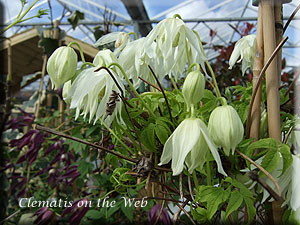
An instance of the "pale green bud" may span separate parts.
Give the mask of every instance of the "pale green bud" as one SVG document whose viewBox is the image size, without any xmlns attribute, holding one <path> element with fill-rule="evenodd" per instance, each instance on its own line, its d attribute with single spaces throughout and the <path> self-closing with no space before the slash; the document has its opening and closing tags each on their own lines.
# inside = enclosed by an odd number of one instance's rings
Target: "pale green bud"
<svg viewBox="0 0 300 225">
<path fill-rule="evenodd" d="M 184 82 L 182 90 L 183 95 L 189 110 L 189 109 L 192 104 L 196 104 L 199 103 L 202 98 L 204 94 L 205 83 L 205 79 L 203 75 L 200 71 L 191 71 L 187 76 Z"/>
<path fill-rule="evenodd" d="M 233 107 L 228 105 L 223 105 L 225 106 L 220 106 L 213 110 L 210 116 L 208 124 L 208 129 L 211 137 L 214 142 L 218 146 L 222 146 L 226 155 L 229 156 L 231 148 L 234 152 L 234 150 L 241 141 L 243 139 L 244 129 L 241 119 L 236 111 Z"/>
<path fill-rule="evenodd" d="M 47 63 L 47 71 L 56 90 L 59 87 L 64 83 L 69 80 L 75 75 L 77 66 L 77 55 L 73 48 L 65 46 L 64 46 L 57 48 L 54 52 L 50 57 Z"/>
</svg>

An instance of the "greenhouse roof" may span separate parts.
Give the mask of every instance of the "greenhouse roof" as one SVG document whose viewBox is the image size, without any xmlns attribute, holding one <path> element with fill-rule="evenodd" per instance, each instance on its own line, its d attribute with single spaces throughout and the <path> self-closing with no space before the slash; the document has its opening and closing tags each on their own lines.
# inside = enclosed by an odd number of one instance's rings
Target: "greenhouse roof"
<svg viewBox="0 0 300 225">
<path fill-rule="evenodd" d="M 226 45 L 237 40 L 241 37 L 234 28 L 238 26 L 245 27 L 250 24 L 256 25 L 256 19 L 258 12 L 258 8 L 252 5 L 252 0 L 163 0 L 87 0 L 39 0 L 27 17 L 35 15 L 40 8 L 49 9 L 50 13 L 46 16 L 29 20 L 12 28 L 5 34 L 7 37 L 20 32 L 37 25 L 44 26 L 51 26 L 54 20 L 61 20 L 61 29 L 65 30 L 67 34 L 74 37 L 91 44 L 95 43 L 95 38 L 93 34 L 95 27 L 100 26 L 102 30 L 117 31 L 135 32 L 142 36 L 146 35 L 155 24 L 165 18 L 178 14 L 194 29 L 198 31 L 202 40 L 206 43 L 205 47 L 209 58 L 212 59 L 216 56 L 216 52 L 210 49 L 214 45 Z M 288 66 L 298 66 L 300 59 L 298 52 L 300 45 L 299 25 L 297 25 L 300 17 L 296 17 L 289 27 L 285 35 L 290 37 L 283 50 L 283 57 L 286 58 Z M 20 0 L 1 0 L 5 10 L 4 17 L 5 24 L 11 23 L 16 17 L 21 6 Z M 68 18 L 76 9 L 84 14 L 84 20 L 80 21 L 80 25 L 73 30 L 71 25 L 68 22 Z M 299 4 L 300 0 L 294 0 L 290 3 L 284 4 L 283 11 L 283 16 L 285 21 Z M 28 0 L 27 8 L 34 1 Z M 113 25 L 108 25 L 107 21 L 114 21 Z M 250 31 L 255 34 L 255 28 Z"/>
</svg>

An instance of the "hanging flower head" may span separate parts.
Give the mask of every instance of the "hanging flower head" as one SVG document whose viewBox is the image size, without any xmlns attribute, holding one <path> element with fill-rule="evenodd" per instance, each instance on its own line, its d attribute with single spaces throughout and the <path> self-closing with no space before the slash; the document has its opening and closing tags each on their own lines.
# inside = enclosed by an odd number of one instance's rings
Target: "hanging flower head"
<svg viewBox="0 0 300 225">
<path fill-rule="evenodd" d="M 97 47 L 113 42 L 115 42 L 115 49 L 114 53 L 117 57 L 124 48 L 131 40 L 131 39 L 128 33 L 122 32 L 113 32 L 103 36 L 99 39 L 98 39 L 94 45 Z"/>
<path fill-rule="evenodd" d="M 146 42 L 146 38 L 144 37 L 137 40 L 133 41 L 129 43 L 128 44 L 121 53 L 119 57 L 119 61 L 121 65 L 129 76 L 129 79 L 132 79 L 134 87 L 137 88 L 139 85 L 141 81 L 138 77 L 140 76 L 141 77 L 147 80 L 149 80 L 149 70 L 148 65 L 152 65 L 152 61 L 151 57 L 153 57 L 154 45 L 155 44 L 153 44 L 147 48 L 146 48 L 145 44 Z M 160 76 L 159 78 L 161 81 L 163 77 Z"/>
<path fill-rule="evenodd" d="M 77 64 L 77 55 L 73 48 L 65 46 L 62 46 L 55 50 L 53 54 L 50 57 L 47 63 L 47 71 L 53 84 L 55 89 L 59 88 L 62 84 L 71 79 L 76 74 Z"/>
<path fill-rule="evenodd" d="M 114 109 L 112 113 L 107 114 L 107 108 L 111 100 L 111 96 L 114 95 L 120 94 L 121 92 L 114 81 L 106 70 L 102 69 L 96 72 L 94 71 L 98 68 L 93 67 L 84 70 L 79 74 L 73 82 L 68 92 L 67 100 L 71 99 L 70 108 L 76 108 L 76 119 L 77 119 L 81 110 L 84 118 L 89 114 L 89 123 L 95 116 L 95 122 L 100 118 L 104 119 L 109 126 L 115 117 L 120 121 L 122 121 L 121 116 L 121 112 L 122 106 L 121 101 L 117 101 L 117 98 L 114 104 Z M 116 80 L 123 91 L 126 91 L 123 84 L 118 74 L 114 70 L 110 70 Z M 108 50 L 104 50 L 96 55 L 104 60 L 102 66 L 108 66 L 104 63 L 111 60 L 106 58 Z M 93 60 L 96 61 L 97 59 Z"/>
<path fill-rule="evenodd" d="M 229 156 L 230 150 L 234 151 L 235 147 L 240 143 L 243 138 L 244 130 L 243 124 L 237 112 L 233 107 L 228 105 L 223 105 L 225 106 L 220 106 L 213 110 L 210 116 L 208 125 L 208 129 L 212 138 L 212 139 L 217 146 L 222 146 L 226 155 Z"/>
<path fill-rule="evenodd" d="M 196 118 L 188 118 L 181 122 L 170 137 L 167 140 L 164 146 L 163 152 L 160 159 L 160 165 L 167 164 L 172 158 L 172 166 L 173 176 L 180 174 L 182 172 L 185 162 L 188 167 L 189 174 L 191 173 L 198 167 L 202 168 L 206 160 L 206 156 L 209 149 L 217 163 L 218 167 L 218 172 L 226 176 L 227 176 L 222 166 L 219 154 L 217 149 L 213 143 L 210 139 L 206 126 L 200 119 Z"/>
<path fill-rule="evenodd" d="M 238 62 L 242 61 L 242 72 L 243 76 L 244 74 L 247 69 L 247 68 L 251 68 L 253 67 L 253 63 L 255 52 L 256 36 L 254 35 L 248 35 L 241 38 L 241 39 L 237 41 L 234 47 L 234 49 L 229 60 L 229 69 L 232 69 L 233 66 L 237 61 L 238 60 Z M 241 56 L 240 60 L 239 60 L 237 59 Z"/>
<path fill-rule="evenodd" d="M 205 63 L 205 58 L 201 50 L 199 42 L 196 34 L 188 27 L 185 24 L 181 19 L 177 18 L 168 18 L 163 20 L 156 26 L 153 29 L 147 36 L 147 46 L 151 46 L 155 41 L 156 43 L 155 51 L 156 57 L 153 58 L 155 62 L 155 68 L 157 73 L 164 73 L 161 75 L 165 76 L 167 74 L 171 75 L 171 72 L 173 72 L 176 80 L 180 74 L 182 74 L 189 59 L 191 64 L 196 62 L 200 63 L 201 67 L 205 70 L 204 61 Z"/>
</svg>

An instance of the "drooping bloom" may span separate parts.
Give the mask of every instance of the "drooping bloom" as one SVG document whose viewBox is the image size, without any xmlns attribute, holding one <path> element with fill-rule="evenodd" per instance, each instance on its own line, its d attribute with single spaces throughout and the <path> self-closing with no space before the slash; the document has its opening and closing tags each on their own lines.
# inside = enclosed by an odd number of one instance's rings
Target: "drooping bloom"
<svg viewBox="0 0 300 225">
<path fill-rule="evenodd" d="M 185 24 L 181 19 L 175 18 L 168 18 L 163 20 L 155 26 L 151 32 L 147 36 L 147 41 L 146 48 L 156 42 L 155 51 L 155 57 L 152 58 L 155 62 L 155 68 L 158 73 L 162 73 L 163 77 L 167 74 L 171 75 L 171 71 L 175 76 L 176 80 L 180 74 L 182 74 L 185 69 L 189 57 L 191 63 L 200 63 L 201 67 L 205 70 L 204 62 L 206 58 L 204 56 L 201 50 L 199 42 L 196 34 L 188 27 Z"/>
<path fill-rule="evenodd" d="M 155 225 L 157 220 L 157 224 L 170 225 L 172 225 L 173 224 L 171 219 L 170 216 L 165 208 L 162 209 L 162 206 L 158 204 L 157 204 L 153 206 L 149 212 L 149 215 L 150 225 Z M 161 209 L 162 211 L 161 215 L 158 213 L 160 213 Z M 159 214 L 160 216 L 158 219 Z"/>
<path fill-rule="evenodd" d="M 205 124 L 201 120 L 197 118 L 188 118 L 181 122 L 172 134 L 167 140 L 164 146 L 163 152 L 161 156 L 159 165 L 167 164 L 172 159 L 172 164 L 171 166 L 174 176 L 179 174 L 182 172 L 185 162 L 187 164 L 189 173 L 191 173 L 198 167 L 202 168 L 206 160 L 208 149 L 210 150 L 214 158 L 217 163 L 218 168 L 218 172 L 226 176 L 227 176 L 222 166 L 221 160 L 216 147 L 209 137 L 208 131 Z"/>
<path fill-rule="evenodd" d="M 112 115 L 107 116 L 106 111 L 107 106 L 110 100 L 110 96 L 114 93 L 121 93 L 116 84 L 107 71 L 103 69 L 96 72 L 94 71 L 98 68 L 93 67 L 84 70 L 80 73 L 72 83 L 72 85 L 69 90 L 67 100 L 71 99 L 70 108 L 76 108 L 76 119 L 77 119 L 82 109 L 84 118 L 89 114 L 89 123 L 95 116 L 95 122 L 100 118 L 104 119 L 109 126 L 115 117 L 120 121 L 122 121 L 121 116 L 121 112 L 122 106 L 121 101 L 116 101 L 115 108 Z M 116 80 L 123 91 L 126 91 L 120 77 L 113 71 L 115 70 L 110 70 Z M 104 60 L 105 63 L 104 55 L 102 55 Z"/>
<path fill-rule="evenodd" d="M 244 130 L 243 124 L 237 112 L 233 107 L 228 105 L 223 105 L 225 106 L 220 106 L 213 110 L 210 116 L 208 124 L 208 129 L 211 137 L 214 142 L 217 146 L 222 146 L 226 155 L 229 156 L 231 150 L 233 152 L 237 145 L 241 142 L 243 138 Z"/>
<path fill-rule="evenodd" d="M 138 77 L 140 76 L 141 77 L 146 80 L 149 80 L 149 73 L 150 71 L 148 67 L 149 64 L 152 68 L 153 67 L 152 58 L 155 58 L 154 54 L 155 48 L 154 50 L 155 42 L 148 46 L 145 46 L 146 42 L 146 38 L 144 37 L 137 40 L 135 40 L 127 44 L 128 45 L 124 48 L 119 57 L 119 61 L 128 76 L 133 82 L 134 87 L 138 87 L 141 81 Z M 157 73 L 158 77 L 161 81 L 165 74 Z M 157 72 L 156 69 L 155 72 Z"/>
<path fill-rule="evenodd" d="M 242 74 L 244 75 L 245 72 L 247 68 L 252 68 L 255 52 L 256 36 L 254 35 L 248 35 L 241 38 L 241 39 L 237 41 L 234 47 L 234 49 L 229 60 L 229 69 L 232 69 L 233 65 L 237 62 L 238 58 L 241 56 L 240 60 L 238 62 L 242 61 Z"/>
<path fill-rule="evenodd" d="M 186 78 L 183 85 L 182 91 L 185 101 L 187 105 L 188 111 L 191 104 L 195 104 L 199 103 L 202 98 L 204 94 L 205 84 L 205 79 L 203 75 L 200 71 L 193 71 L 189 73 Z"/>
<path fill-rule="evenodd" d="M 47 71 L 50 77 L 55 89 L 59 88 L 62 84 L 69 80 L 75 75 L 77 66 L 77 55 L 73 48 L 65 46 L 64 46 L 57 48 L 54 52 L 50 57 L 47 63 Z"/>
<path fill-rule="evenodd" d="M 113 32 L 105 35 L 98 39 L 94 45 L 97 47 L 113 42 L 115 42 L 115 49 L 114 53 L 117 57 L 124 48 L 131 40 L 131 39 L 128 33 L 122 32 Z"/>
<path fill-rule="evenodd" d="M 37 216 L 35 220 L 34 219 L 34 224 L 40 225 L 44 225 L 49 224 L 54 221 L 56 216 L 55 215 L 52 210 L 51 210 L 47 207 L 43 207 L 39 209 L 33 214 L 33 216 Z"/>
<path fill-rule="evenodd" d="M 108 66 L 110 64 L 114 62 L 117 62 L 117 59 L 115 55 L 111 50 L 107 49 L 103 50 L 100 50 L 96 55 L 94 58 L 93 63 L 96 67 L 104 66 Z"/>
</svg>

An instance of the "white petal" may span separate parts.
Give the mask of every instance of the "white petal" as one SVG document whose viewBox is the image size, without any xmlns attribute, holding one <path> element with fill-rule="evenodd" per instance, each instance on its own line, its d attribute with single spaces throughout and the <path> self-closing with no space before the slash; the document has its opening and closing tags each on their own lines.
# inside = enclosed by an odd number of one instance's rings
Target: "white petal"
<svg viewBox="0 0 300 225">
<path fill-rule="evenodd" d="M 94 45 L 96 47 L 116 41 L 120 36 L 120 34 L 123 32 L 113 32 L 108 34 L 107 34 L 98 39 Z"/>
</svg>

